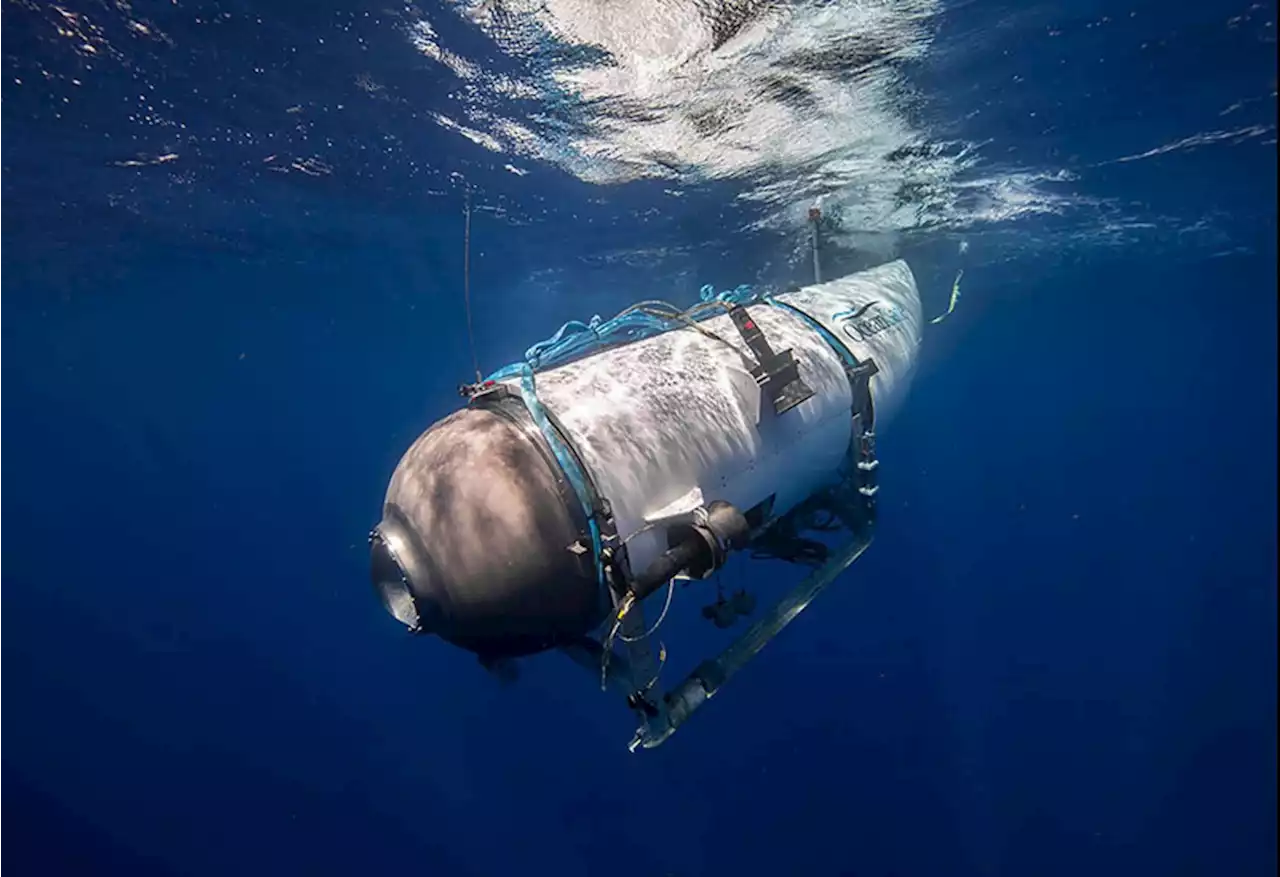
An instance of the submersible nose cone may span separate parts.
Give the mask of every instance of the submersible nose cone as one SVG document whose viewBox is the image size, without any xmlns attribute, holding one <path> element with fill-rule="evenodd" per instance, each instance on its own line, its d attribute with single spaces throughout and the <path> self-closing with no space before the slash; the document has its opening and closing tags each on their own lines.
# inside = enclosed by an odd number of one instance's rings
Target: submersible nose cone
<svg viewBox="0 0 1280 877">
<path fill-rule="evenodd" d="M 540 433 L 518 402 L 500 408 L 465 408 L 432 426 L 416 440 L 397 465 L 386 494 L 383 517 L 372 538 L 373 583 L 389 613 L 410 628 L 432 633 L 468 650 L 487 655 L 516 656 L 544 650 L 567 638 L 584 635 L 600 622 L 606 609 L 591 552 L 577 551 L 586 532 L 583 512 Z"/>
</svg>

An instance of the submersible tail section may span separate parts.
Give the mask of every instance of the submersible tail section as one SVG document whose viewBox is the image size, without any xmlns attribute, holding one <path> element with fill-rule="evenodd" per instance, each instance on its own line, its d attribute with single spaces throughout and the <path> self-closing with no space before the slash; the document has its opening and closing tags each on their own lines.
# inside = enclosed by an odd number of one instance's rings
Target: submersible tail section
<svg viewBox="0 0 1280 877">
<path fill-rule="evenodd" d="M 897 262 L 775 296 L 740 293 L 710 295 L 688 312 L 659 302 L 641 302 L 607 325 L 595 320 L 530 349 L 526 360 L 465 389 L 468 405 L 424 431 L 399 461 L 388 488 L 381 522 L 371 535 L 373 583 L 389 612 L 414 632 L 436 635 L 493 663 L 558 647 L 622 692 L 641 720 L 632 748 L 660 744 L 869 545 L 877 494 L 875 436 L 902 402 L 914 371 L 922 324 L 918 290 L 906 262 Z M 670 693 L 657 682 L 665 650 L 654 656 L 644 611 L 647 599 L 669 605 L 673 580 L 709 577 L 736 550 L 814 566 L 812 575 L 764 613 L 723 654 L 702 664 Z M 752 611 L 753 594 L 719 598 L 703 614 L 721 627 Z M 838 526 L 850 535 L 837 550 L 801 534 Z"/>
</svg>

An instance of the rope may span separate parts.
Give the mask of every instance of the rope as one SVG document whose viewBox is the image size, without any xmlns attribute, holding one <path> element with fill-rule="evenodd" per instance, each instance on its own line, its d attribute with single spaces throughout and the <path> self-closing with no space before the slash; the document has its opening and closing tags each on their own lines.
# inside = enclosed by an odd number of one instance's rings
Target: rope
<svg viewBox="0 0 1280 877">
<path fill-rule="evenodd" d="M 619 632 L 617 638 L 629 643 L 638 642 L 646 639 L 656 632 L 663 622 L 671 605 L 675 582 L 675 576 L 668 582 L 668 591 L 663 609 L 658 619 L 649 629 L 639 636 L 629 637 Z"/>
<path fill-rule="evenodd" d="M 523 361 L 506 366 L 491 374 L 486 380 L 497 381 L 511 378 L 521 374 L 526 367 L 538 371 L 554 367 L 608 347 L 645 339 L 680 327 L 691 328 L 716 341 L 725 344 L 746 357 L 744 353 L 698 323 L 699 319 L 714 313 L 723 313 L 734 305 L 742 305 L 764 300 L 747 285 L 741 285 L 733 290 L 716 293 L 711 285 L 705 285 L 700 292 L 700 301 L 685 310 L 664 301 L 643 301 L 630 306 L 607 321 L 595 314 L 587 323 L 575 320 L 567 321 L 551 337 L 528 348 Z"/>
</svg>

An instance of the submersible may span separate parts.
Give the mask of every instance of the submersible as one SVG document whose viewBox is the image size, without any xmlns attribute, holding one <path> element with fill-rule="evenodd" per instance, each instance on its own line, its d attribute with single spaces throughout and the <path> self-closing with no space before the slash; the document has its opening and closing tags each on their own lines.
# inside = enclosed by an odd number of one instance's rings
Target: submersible
<svg viewBox="0 0 1280 877">
<path fill-rule="evenodd" d="M 687 311 L 659 302 L 642 302 L 610 321 L 570 325 L 517 363 L 463 389 L 466 405 L 428 428 L 407 450 L 392 473 L 380 522 L 371 534 L 373 584 L 389 613 L 411 630 L 474 652 L 488 665 L 559 648 L 621 693 L 640 721 L 630 748 L 658 746 L 868 547 L 875 519 L 877 483 L 876 435 L 901 404 L 911 382 L 922 330 L 920 298 L 912 272 L 902 260 L 779 294 L 711 292 Z M 754 595 L 719 596 L 702 614 L 723 628 L 749 612 L 757 617 L 734 642 L 668 691 L 658 679 L 666 649 L 655 655 L 644 610 L 669 606 L 674 581 L 708 578 L 735 552 L 793 560 L 814 571 L 772 606 L 753 613 Z M 844 533 L 838 545 L 804 535 L 809 530 Z"/>
</svg>

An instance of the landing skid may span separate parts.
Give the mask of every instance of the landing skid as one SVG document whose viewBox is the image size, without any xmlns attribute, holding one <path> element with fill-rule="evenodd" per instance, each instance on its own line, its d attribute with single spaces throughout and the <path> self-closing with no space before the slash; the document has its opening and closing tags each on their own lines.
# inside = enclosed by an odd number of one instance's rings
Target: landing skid
<svg viewBox="0 0 1280 877">
<path fill-rule="evenodd" d="M 641 747 L 651 749 L 663 744 L 698 709 L 718 692 L 724 684 L 762 650 L 767 643 L 809 606 L 816 597 L 855 561 L 871 544 L 870 533 L 853 539 L 788 593 L 766 614 L 750 626 L 742 635 L 715 658 L 702 663 L 679 685 L 669 693 L 652 690 L 651 702 L 659 706 L 658 714 L 642 722 L 629 746 L 632 753 Z"/>
<path fill-rule="evenodd" d="M 628 747 L 632 753 L 641 748 L 652 749 L 662 744 L 809 605 L 815 598 L 865 552 L 871 543 L 874 529 L 877 468 L 874 432 L 863 425 L 871 421 L 860 409 L 853 417 L 853 435 L 857 437 L 850 451 L 850 477 L 831 493 L 810 499 L 828 507 L 851 535 L 849 541 L 820 560 L 820 565 L 782 598 L 718 656 L 700 663 L 676 688 L 665 692 L 659 678 L 666 651 L 655 662 L 641 602 L 627 603 L 615 629 L 623 654 L 615 651 L 613 634 L 603 644 L 590 639 L 564 649 L 574 660 L 599 674 L 601 687 L 625 693 L 627 703 L 638 715 L 641 723 Z M 875 368 L 874 363 L 850 369 L 850 376 L 864 391 Z M 790 520 L 789 537 L 797 536 L 799 507 L 780 520 Z M 755 542 L 779 522 L 771 522 L 751 538 Z M 802 552 L 791 552 L 797 558 L 804 557 Z"/>
<path fill-rule="evenodd" d="M 641 717 L 641 723 L 628 747 L 633 752 L 640 748 L 651 749 L 661 745 L 780 632 L 811 604 L 814 599 L 864 553 L 872 541 L 871 528 L 867 527 L 828 558 L 822 566 L 812 572 L 716 657 L 701 663 L 674 689 L 665 693 L 652 665 L 652 658 L 646 649 L 638 663 L 647 666 L 644 670 L 626 656 L 612 652 L 607 663 L 602 661 L 604 648 L 600 643 L 576 644 L 563 649 L 574 661 L 592 672 L 600 673 L 602 664 L 606 663 L 605 681 L 608 688 L 627 695 L 628 701 Z M 633 610 L 633 623 L 643 631 L 643 620 L 639 611 Z"/>
</svg>

